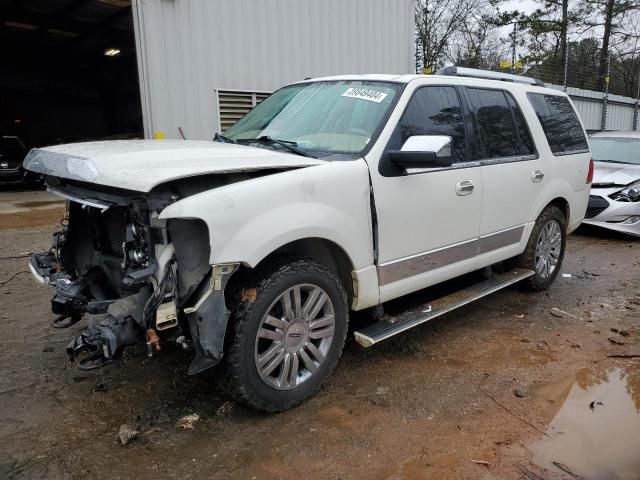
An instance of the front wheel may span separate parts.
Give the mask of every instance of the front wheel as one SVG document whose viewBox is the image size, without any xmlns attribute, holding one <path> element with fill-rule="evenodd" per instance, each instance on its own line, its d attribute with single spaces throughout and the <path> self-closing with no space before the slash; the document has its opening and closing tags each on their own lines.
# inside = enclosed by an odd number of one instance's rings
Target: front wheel
<svg viewBox="0 0 640 480">
<path fill-rule="evenodd" d="M 547 289 L 557 276 L 561 268 L 564 256 L 566 244 L 566 221 L 564 215 L 558 207 L 552 205 L 545 208 L 536 221 L 526 248 L 523 253 L 509 262 L 510 266 L 533 270 L 535 274 L 523 282 L 530 290 L 539 291 Z"/>
<path fill-rule="evenodd" d="M 272 412 L 289 409 L 313 395 L 335 368 L 343 348 L 347 330 L 347 301 L 345 292 L 336 274 L 328 268 L 310 259 L 295 257 L 283 257 L 257 269 L 249 288 L 245 287 L 231 317 L 227 351 L 225 355 L 225 372 L 227 389 L 240 401 L 256 409 Z M 251 296 L 245 293 L 251 289 Z"/>
</svg>

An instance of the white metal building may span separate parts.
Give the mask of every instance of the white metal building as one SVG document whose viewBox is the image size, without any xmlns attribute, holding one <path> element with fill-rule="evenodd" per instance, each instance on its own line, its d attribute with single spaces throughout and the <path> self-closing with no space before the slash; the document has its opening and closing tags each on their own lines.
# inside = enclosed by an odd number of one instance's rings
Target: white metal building
<svg viewBox="0 0 640 480">
<path fill-rule="evenodd" d="M 412 73 L 414 69 L 414 0 L 0 0 L 0 45 L 4 46 L 0 75 L 0 133 L 16 135 L 29 147 L 92 140 L 162 136 L 210 139 L 216 131 L 223 131 L 265 96 L 282 85 L 310 77 L 349 73 Z M 588 130 L 628 130 L 640 128 L 638 99 L 567 88 Z"/>
<path fill-rule="evenodd" d="M 267 94 L 284 85 L 310 77 L 349 73 L 412 73 L 415 69 L 414 14 L 414 0 L 133 0 L 133 12 L 145 137 L 208 139 L 234 122 Z"/>
</svg>

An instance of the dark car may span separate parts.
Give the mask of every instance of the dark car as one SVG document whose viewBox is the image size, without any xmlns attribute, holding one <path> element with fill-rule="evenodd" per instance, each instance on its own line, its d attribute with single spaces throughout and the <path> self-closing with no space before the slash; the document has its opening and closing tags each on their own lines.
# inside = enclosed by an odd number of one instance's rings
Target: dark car
<svg viewBox="0 0 640 480">
<path fill-rule="evenodd" d="M 43 181 L 43 176 L 29 172 L 23 168 L 23 161 L 27 153 L 27 149 L 22 142 L 17 136 L 0 136 L 0 186 L 13 185 L 42 185 Z"/>
</svg>

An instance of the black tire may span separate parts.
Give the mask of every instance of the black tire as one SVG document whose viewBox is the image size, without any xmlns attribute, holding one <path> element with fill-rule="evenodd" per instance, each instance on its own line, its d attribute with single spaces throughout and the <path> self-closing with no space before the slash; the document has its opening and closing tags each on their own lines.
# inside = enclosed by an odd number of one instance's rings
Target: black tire
<svg viewBox="0 0 640 480">
<path fill-rule="evenodd" d="M 225 356 L 223 361 L 222 384 L 226 391 L 239 401 L 255 409 L 270 412 L 284 411 L 297 405 L 314 395 L 336 367 L 345 342 L 348 320 L 347 295 L 336 273 L 314 260 L 296 256 L 280 256 L 260 266 L 249 276 L 245 276 L 235 297 L 226 338 Z M 290 289 L 301 284 L 319 287 L 330 299 L 335 319 L 332 338 L 324 357 L 316 371 L 300 384 L 285 390 L 280 390 L 264 381 L 258 369 L 258 331 L 263 325 L 265 315 L 272 312 L 281 296 Z M 305 368 L 300 358 L 301 369 Z M 278 369 L 285 368 L 281 364 Z"/>
<path fill-rule="evenodd" d="M 536 273 L 521 283 L 522 286 L 531 291 L 542 291 L 547 289 L 554 281 L 561 269 L 565 251 L 567 234 L 566 231 L 566 220 L 562 211 L 554 205 L 550 205 L 545 208 L 536 221 L 525 250 L 522 254 L 512 259 L 508 262 L 508 267 L 515 268 L 531 269 Z M 543 228 L 553 221 L 557 222 L 560 228 L 561 239 L 558 260 L 553 271 L 546 277 L 536 270 L 536 261 L 537 257 L 536 253 L 539 239 Z"/>
</svg>

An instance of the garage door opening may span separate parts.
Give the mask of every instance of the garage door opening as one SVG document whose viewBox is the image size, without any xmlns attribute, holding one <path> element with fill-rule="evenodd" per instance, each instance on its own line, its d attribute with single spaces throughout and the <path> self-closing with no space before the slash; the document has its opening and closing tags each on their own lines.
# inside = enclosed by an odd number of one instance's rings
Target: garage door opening
<svg viewBox="0 0 640 480">
<path fill-rule="evenodd" d="M 17 135 L 28 148 L 32 147 L 89 140 L 142 137 L 142 120 L 131 4 L 129 0 L 0 0 L 0 135 Z"/>
</svg>

